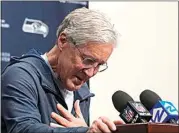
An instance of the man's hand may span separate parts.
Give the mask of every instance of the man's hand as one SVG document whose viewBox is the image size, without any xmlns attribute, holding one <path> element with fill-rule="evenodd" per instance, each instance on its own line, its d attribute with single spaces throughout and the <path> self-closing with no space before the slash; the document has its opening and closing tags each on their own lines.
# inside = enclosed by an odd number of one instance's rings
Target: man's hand
<svg viewBox="0 0 179 133">
<path fill-rule="evenodd" d="M 50 123 L 50 126 L 55 127 L 81 127 L 79 126 L 87 127 L 87 125 L 85 121 L 81 112 L 79 104 L 79 100 L 76 100 L 75 105 L 74 103 L 74 107 L 76 115 L 75 117 L 65 109 L 62 105 L 58 104 L 57 105 L 57 109 L 61 112 L 62 116 L 59 115 L 53 112 L 51 113 L 51 117 L 57 121 L 58 124 L 59 122 L 59 125 L 54 123 Z"/>
<path fill-rule="evenodd" d="M 63 116 L 63 117 L 53 112 L 52 111 L 51 117 L 56 120 L 58 124 L 52 123 L 50 123 L 50 126 L 53 127 L 79 127 L 84 126 L 82 127 L 87 127 L 87 125 L 82 115 L 79 104 L 79 100 L 77 100 L 74 105 L 75 110 L 76 114 L 76 117 L 75 117 L 70 113 L 62 106 L 59 104 L 57 104 L 57 108 L 61 113 Z M 99 118 L 93 122 L 91 126 L 90 126 L 88 131 L 86 132 L 89 133 L 107 133 L 105 132 L 109 133 L 116 130 L 116 125 L 120 124 L 124 124 L 125 123 L 119 120 L 114 121 L 110 121 L 107 117 L 101 117 Z"/>
<path fill-rule="evenodd" d="M 123 124 L 123 122 L 119 120 L 117 120 L 113 122 L 106 117 L 99 117 L 98 119 L 93 122 L 91 126 L 87 132 L 88 133 L 111 133 L 111 132 L 116 130 L 116 125 L 121 124 Z"/>
</svg>

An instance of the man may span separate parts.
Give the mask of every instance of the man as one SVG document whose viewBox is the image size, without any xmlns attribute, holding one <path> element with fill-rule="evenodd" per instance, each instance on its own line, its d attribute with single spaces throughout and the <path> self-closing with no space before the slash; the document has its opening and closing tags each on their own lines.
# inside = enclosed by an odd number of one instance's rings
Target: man
<svg viewBox="0 0 179 133">
<path fill-rule="evenodd" d="M 116 43 L 116 34 L 113 29 L 113 25 L 108 21 L 104 15 L 98 12 L 84 8 L 80 8 L 75 10 L 66 16 L 57 31 L 57 38 L 56 43 L 52 49 L 47 53 L 43 54 L 33 49 L 21 57 L 12 57 L 11 61 L 2 74 L 2 124 L 3 132 L 14 133 L 31 133 L 38 132 L 36 133 L 69 132 L 110 132 L 116 130 L 115 124 L 122 122 L 119 121 L 112 122 L 107 117 L 101 117 L 93 122 L 89 128 L 89 114 L 90 98 L 95 94 L 90 93 L 86 81 L 87 81 L 96 74 L 107 69 L 107 61 L 111 54 Z"/>
</svg>

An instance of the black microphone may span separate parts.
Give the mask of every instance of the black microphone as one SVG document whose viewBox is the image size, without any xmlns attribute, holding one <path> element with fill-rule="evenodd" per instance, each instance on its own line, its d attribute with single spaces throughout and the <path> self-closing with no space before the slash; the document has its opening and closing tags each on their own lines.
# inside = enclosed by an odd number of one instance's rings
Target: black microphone
<svg viewBox="0 0 179 133">
<path fill-rule="evenodd" d="M 152 120 L 151 118 L 150 122 L 161 123 L 172 123 L 176 124 L 178 123 L 177 121 L 179 118 L 178 112 L 177 110 L 172 103 L 168 101 L 164 101 L 154 92 L 150 90 L 144 90 L 140 95 L 140 100 L 143 105 L 149 110 L 152 115 Z"/>
<path fill-rule="evenodd" d="M 148 110 L 143 106 L 141 102 L 135 102 L 128 94 L 124 92 L 119 90 L 120 91 L 116 91 L 112 96 L 112 98 L 113 104 L 117 111 L 121 113 L 120 114 L 119 116 L 123 119 L 125 123 L 144 123 L 148 122 L 151 118 L 152 116 Z"/>
</svg>

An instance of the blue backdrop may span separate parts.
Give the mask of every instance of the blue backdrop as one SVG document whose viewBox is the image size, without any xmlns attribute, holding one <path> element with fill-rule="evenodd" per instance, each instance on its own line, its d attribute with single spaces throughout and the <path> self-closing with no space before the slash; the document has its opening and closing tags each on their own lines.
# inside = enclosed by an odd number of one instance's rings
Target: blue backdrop
<svg viewBox="0 0 179 133">
<path fill-rule="evenodd" d="M 77 8 L 83 7 L 87 7 L 88 9 L 88 2 L 74 2 L 44 1 L 8 1 L 2 1 L 1 4 L 2 9 L 1 22 L 1 31 L 2 35 L 1 48 L 1 70 L 2 70 L 10 59 L 10 56 L 19 56 L 27 52 L 29 49 L 34 48 L 44 53 L 45 52 L 51 49 L 55 43 L 56 35 L 56 31 L 59 24 L 68 13 L 73 10 Z"/>
</svg>

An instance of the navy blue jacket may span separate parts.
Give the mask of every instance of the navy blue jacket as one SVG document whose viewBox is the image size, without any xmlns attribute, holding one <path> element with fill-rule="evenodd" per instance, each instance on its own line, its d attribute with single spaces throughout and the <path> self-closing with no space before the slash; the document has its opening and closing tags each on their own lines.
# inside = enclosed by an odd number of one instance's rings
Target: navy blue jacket
<svg viewBox="0 0 179 133">
<path fill-rule="evenodd" d="M 51 118 L 51 112 L 55 112 L 60 114 L 56 107 L 57 103 L 59 103 L 67 109 L 68 109 L 63 97 L 59 90 L 59 89 L 53 79 L 50 69 L 44 60 L 41 58 L 40 53 L 35 50 L 31 50 L 30 52 L 26 54 L 21 57 L 12 57 L 10 63 L 2 73 L 2 82 L 1 90 L 2 88 L 1 115 L 2 122 L 1 126 L 2 132 L 15 133 L 52 133 L 56 132 L 60 133 L 73 132 L 86 132 L 88 129 L 88 127 L 81 127 L 61 128 L 63 127 L 54 128 L 49 126 L 50 122 L 56 123 L 56 121 Z M 80 100 L 80 106 L 84 119 L 89 126 L 89 114 L 90 98 L 95 94 L 90 93 L 87 84 L 84 84 L 80 89 L 74 92 L 74 102 L 78 99 Z M 72 112 L 74 116 L 74 109 L 73 107 Z"/>
</svg>

